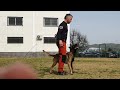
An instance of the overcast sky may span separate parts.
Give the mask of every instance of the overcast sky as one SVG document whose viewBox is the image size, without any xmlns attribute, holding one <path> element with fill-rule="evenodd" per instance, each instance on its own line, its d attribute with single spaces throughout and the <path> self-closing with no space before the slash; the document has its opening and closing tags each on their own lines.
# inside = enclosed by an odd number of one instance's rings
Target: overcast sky
<svg viewBox="0 0 120 90">
<path fill-rule="evenodd" d="M 75 29 L 80 32 L 82 33 L 80 34 L 86 35 L 88 39 L 89 43 L 89 44 L 93 44 L 108 43 L 119 43 L 120 45 L 120 11 L 71 11 L 71 13 L 73 16 L 73 20 L 71 24 L 71 29 Z"/>
</svg>

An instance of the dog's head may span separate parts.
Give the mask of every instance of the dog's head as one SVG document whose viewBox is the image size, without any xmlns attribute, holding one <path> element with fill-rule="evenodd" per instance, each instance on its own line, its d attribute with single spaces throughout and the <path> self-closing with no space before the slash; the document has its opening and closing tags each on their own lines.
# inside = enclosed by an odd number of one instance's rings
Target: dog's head
<svg viewBox="0 0 120 90">
<path fill-rule="evenodd" d="M 71 52 L 76 53 L 76 51 L 79 47 L 78 48 L 78 44 L 73 44 L 75 45 L 70 45 L 70 47 L 69 47 Z"/>
</svg>

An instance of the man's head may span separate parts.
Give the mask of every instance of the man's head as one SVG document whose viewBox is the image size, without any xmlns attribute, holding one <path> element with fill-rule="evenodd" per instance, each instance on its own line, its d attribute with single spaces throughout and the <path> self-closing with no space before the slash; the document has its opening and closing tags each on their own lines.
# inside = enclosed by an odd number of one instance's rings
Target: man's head
<svg viewBox="0 0 120 90">
<path fill-rule="evenodd" d="M 73 16 L 70 14 L 66 14 L 64 18 L 66 23 L 69 24 L 71 23 Z"/>
</svg>

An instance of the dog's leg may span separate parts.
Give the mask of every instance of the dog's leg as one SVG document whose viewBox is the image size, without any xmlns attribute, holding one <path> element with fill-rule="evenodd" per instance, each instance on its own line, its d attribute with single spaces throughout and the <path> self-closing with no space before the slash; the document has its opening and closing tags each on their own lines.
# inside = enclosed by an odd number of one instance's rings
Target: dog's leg
<svg viewBox="0 0 120 90">
<path fill-rule="evenodd" d="M 68 66 L 70 71 L 71 76 L 73 74 L 71 64 L 71 62 L 68 62 Z"/>
<path fill-rule="evenodd" d="M 52 73 L 53 69 L 53 68 L 57 63 L 57 61 L 55 57 L 53 60 L 53 63 L 50 69 L 50 75 Z"/>
<path fill-rule="evenodd" d="M 74 74 L 73 67 L 73 62 L 71 62 L 72 73 L 73 72 Z"/>
<path fill-rule="evenodd" d="M 71 62 L 72 72 L 74 73 L 73 67 L 74 57 L 74 55 Z"/>
</svg>

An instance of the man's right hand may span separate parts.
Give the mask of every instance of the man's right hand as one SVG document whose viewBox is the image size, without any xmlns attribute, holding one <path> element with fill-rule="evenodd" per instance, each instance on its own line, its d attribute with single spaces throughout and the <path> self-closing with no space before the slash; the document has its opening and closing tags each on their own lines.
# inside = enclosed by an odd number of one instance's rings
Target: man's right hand
<svg viewBox="0 0 120 90">
<path fill-rule="evenodd" d="M 62 40 L 59 40 L 59 46 L 62 47 L 63 45 L 63 44 Z"/>
</svg>

